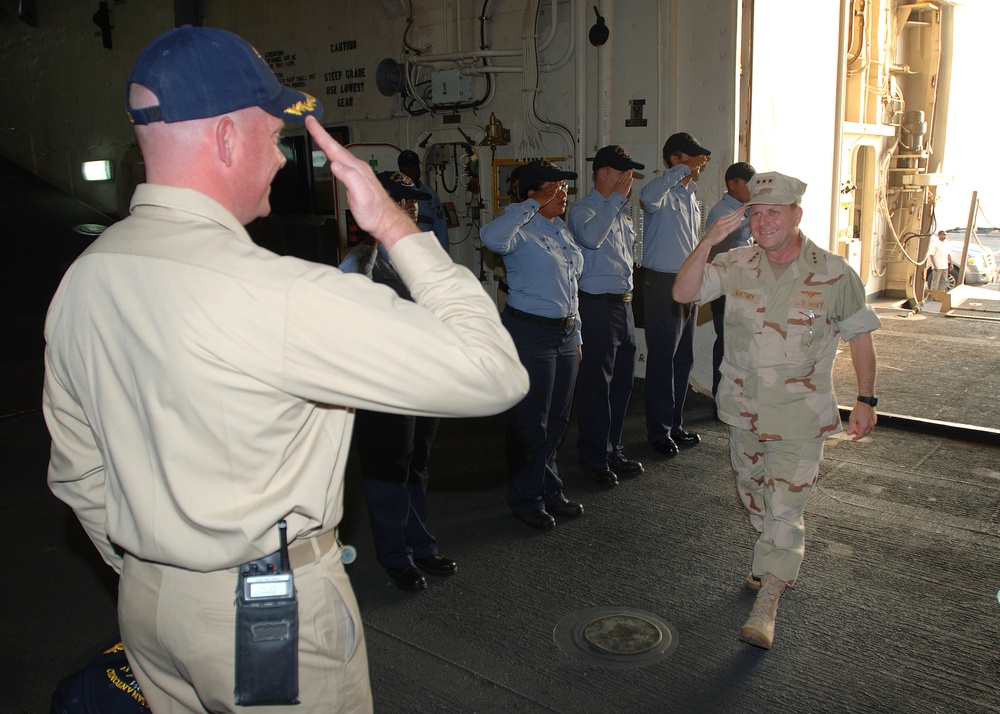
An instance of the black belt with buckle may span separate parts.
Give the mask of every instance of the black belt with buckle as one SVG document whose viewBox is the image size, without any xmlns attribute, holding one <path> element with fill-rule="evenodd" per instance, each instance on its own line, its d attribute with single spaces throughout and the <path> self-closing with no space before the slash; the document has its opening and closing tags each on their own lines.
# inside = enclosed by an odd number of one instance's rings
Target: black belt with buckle
<svg viewBox="0 0 1000 714">
<path fill-rule="evenodd" d="M 572 316 L 561 318 L 550 318 L 536 315 L 515 309 L 508 304 L 504 307 L 504 312 L 509 314 L 513 317 L 529 322 L 540 324 L 567 328 L 573 326 L 576 321 L 576 317 Z"/>
<path fill-rule="evenodd" d="M 579 291 L 579 296 L 582 298 L 594 299 L 601 300 L 612 303 L 628 303 L 632 301 L 633 297 L 632 290 L 622 294 L 613 294 L 609 293 L 603 294 L 595 294 Z"/>
</svg>

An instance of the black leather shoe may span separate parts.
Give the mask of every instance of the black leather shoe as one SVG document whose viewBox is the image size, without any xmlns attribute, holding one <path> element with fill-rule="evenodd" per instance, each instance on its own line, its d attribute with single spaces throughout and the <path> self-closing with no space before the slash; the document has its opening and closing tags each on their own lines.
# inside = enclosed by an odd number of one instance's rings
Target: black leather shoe
<svg viewBox="0 0 1000 714">
<path fill-rule="evenodd" d="M 514 513 L 514 516 L 526 524 L 535 529 L 543 530 L 552 529 L 555 525 L 555 519 L 547 512 L 543 510 L 526 513 Z"/>
<path fill-rule="evenodd" d="M 561 502 L 547 504 L 546 510 L 551 513 L 564 516 L 580 516 L 584 511 L 584 507 L 582 503 L 574 502 L 568 500 L 564 498 Z"/>
<path fill-rule="evenodd" d="M 621 476 L 630 477 L 642 475 L 644 472 L 644 467 L 640 462 L 624 458 L 619 461 L 610 463 L 610 467 L 613 472 Z"/>
<path fill-rule="evenodd" d="M 617 485 L 618 481 L 617 476 L 614 471 L 606 468 L 604 469 L 596 469 L 592 470 L 584 469 L 582 471 L 585 477 L 593 478 L 600 485 L 608 487 L 613 487 Z"/>
<path fill-rule="evenodd" d="M 700 435 L 696 433 L 689 433 L 682 430 L 674 430 L 671 434 L 673 440 L 679 448 L 689 448 L 697 445 L 700 441 Z"/>
<path fill-rule="evenodd" d="M 457 572 L 458 568 L 456 562 L 439 554 L 435 554 L 429 557 L 418 559 L 414 559 L 414 564 L 421 570 L 433 575 L 444 576 L 450 576 Z"/>
<path fill-rule="evenodd" d="M 671 437 L 667 436 L 658 441 L 651 443 L 654 449 L 668 458 L 671 458 L 677 455 L 678 451 L 678 445 Z"/>
<path fill-rule="evenodd" d="M 406 566 L 395 568 L 387 568 L 387 572 L 394 583 L 398 588 L 405 591 L 416 592 L 426 589 L 427 583 L 424 577 L 413 563 Z"/>
</svg>

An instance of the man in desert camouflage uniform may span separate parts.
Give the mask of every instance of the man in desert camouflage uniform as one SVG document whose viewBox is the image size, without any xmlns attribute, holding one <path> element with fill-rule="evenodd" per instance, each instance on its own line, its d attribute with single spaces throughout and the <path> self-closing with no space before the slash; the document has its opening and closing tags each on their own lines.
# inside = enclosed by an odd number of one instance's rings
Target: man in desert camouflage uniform
<svg viewBox="0 0 1000 714">
<path fill-rule="evenodd" d="M 871 433 L 876 423 L 875 398 L 876 358 L 871 333 L 881 322 L 867 303 L 862 280 L 843 258 L 812 243 L 798 228 L 803 213 L 799 203 L 807 185 L 795 178 L 773 172 L 756 174 L 750 184 L 750 227 L 757 245 L 735 249 L 706 263 L 711 249 L 740 224 L 743 208 L 717 220 L 679 270 L 673 297 L 679 302 L 703 303 L 726 296 L 725 349 L 717 398 L 718 417 L 730 426 L 731 459 L 739 493 L 754 528 L 759 532 L 747 585 L 759 591 L 751 616 L 740 632 L 741 641 L 768 649 L 772 646 L 778 601 L 785 588 L 795 583 L 803 557 L 805 533 L 803 511 L 817 478 L 825 438 L 843 430 L 832 382 L 833 361 L 841 338 L 849 343 L 860 392 L 847 429 L 857 440 Z"/>
</svg>

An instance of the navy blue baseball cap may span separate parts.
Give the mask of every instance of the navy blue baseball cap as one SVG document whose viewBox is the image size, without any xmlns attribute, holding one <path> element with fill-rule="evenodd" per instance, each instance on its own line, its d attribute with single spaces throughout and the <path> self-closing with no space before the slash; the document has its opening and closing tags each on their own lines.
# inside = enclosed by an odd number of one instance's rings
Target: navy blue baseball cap
<svg viewBox="0 0 1000 714">
<path fill-rule="evenodd" d="M 397 163 L 399 168 L 415 166 L 419 167 L 421 163 L 419 156 L 413 150 L 402 150 L 398 156 Z"/>
<path fill-rule="evenodd" d="M 711 156 L 711 151 L 700 144 L 701 143 L 690 134 L 685 132 L 680 132 L 672 135 L 666 140 L 662 150 L 664 161 L 669 156 L 679 153 L 683 153 L 692 156 L 697 156 L 702 155 L 707 156 Z"/>
<path fill-rule="evenodd" d="M 752 179 L 756 171 L 752 165 L 746 162 L 737 162 L 730 165 L 725 174 L 725 182 L 732 180 L 741 179 L 748 182 Z"/>
<path fill-rule="evenodd" d="M 520 167 L 516 175 L 512 174 L 512 181 L 515 177 L 519 181 L 522 188 L 522 195 L 526 196 L 528 190 L 537 189 L 544 183 L 577 179 L 578 175 L 576 172 L 562 170 L 555 164 L 547 160 L 534 160 Z"/>
<path fill-rule="evenodd" d="M 419 190 L 408 176 L 398 171 L 394 172 L 389 171 L 385 171 L 377 174 L 377 177 L 383 187 L 394 201 L 399 201 L 405 199 L 422 200 L 426 200 L 430 198 L 430 194 Z"/>
<path fill-rule="evenodd" d="M 593 169 L 595 172 L 599 169 L 605 167 L 610 167 L 619 171 L 626 171 L 636 169 L 641 170 L 645 168 L 644 164 L 637 162 L 633 159 L 628 151 L 619 145 L 610 145 L 601 148 L 596 154 L 593 163 Z"/>
<path fill-rule="evenodd" d="M 251 45 L 239 36 L 225 30 L 185 25 L 161 34 L 144 49 L 133 68 L 126 87 L 126 108 L 134 124 L 146 124 L 159 121 L 170 123 L 217 116 L 255 106 L 274 116 L 289 122 L 303 124 L 306 116 L 322 117 L 323 107 L 312 95 L 283 86 L 264 60 Z M 157 106 L 138 108 L 129 105 L 129 88 L 132 83 L 141 85 L 155 94 L 159 102 Z"/>
</svg>

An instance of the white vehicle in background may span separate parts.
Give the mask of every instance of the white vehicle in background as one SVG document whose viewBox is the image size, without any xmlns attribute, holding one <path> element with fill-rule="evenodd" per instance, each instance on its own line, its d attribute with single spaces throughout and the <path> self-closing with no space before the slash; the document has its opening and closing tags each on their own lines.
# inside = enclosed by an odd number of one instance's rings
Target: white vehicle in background
<svg viewBox="0 0 1000 714">
<path fill-rule="evenodd" d="M 976 230 L 977 235 L 970 237 L 970 241 L 965 274 L 965 285 L 984 285 L 1000 281 L 997 254 L 1000 249 L 1000 229 L 992 227 L 981 227 Z M 949 275 L 948 284 L 949 291 L 957 285 L 965 237 L 965 228 L 954 228 L 947 231 L 946 244 L 952 259 L 952 268 Z"/>
</svg>

